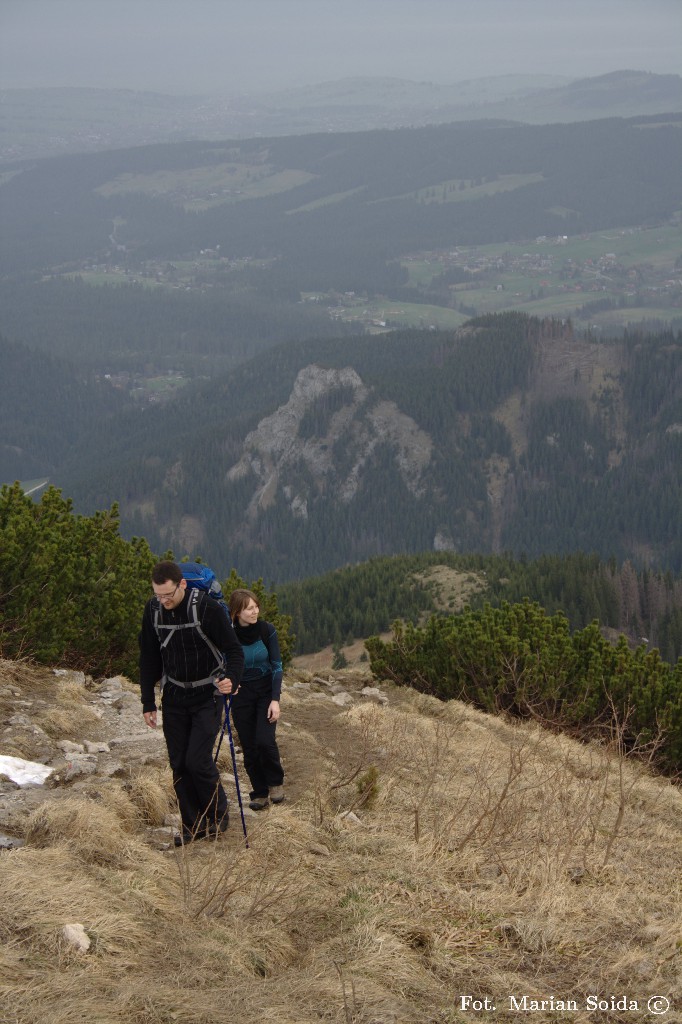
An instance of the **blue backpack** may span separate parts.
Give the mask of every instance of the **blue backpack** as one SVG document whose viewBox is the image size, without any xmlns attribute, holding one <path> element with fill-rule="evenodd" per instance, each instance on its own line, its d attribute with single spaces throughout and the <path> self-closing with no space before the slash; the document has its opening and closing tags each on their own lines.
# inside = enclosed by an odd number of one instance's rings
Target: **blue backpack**
<svg viewBox="0 0 682 1024">
<path fill-rule="evenodd" d="M 221 586 L 213 570 L 209 567 L 200 563 L 193 562 L 177 563 L 187 583 L 187 589 L 196 589 L 205 592 L 218 601 L 227 609 L 227 605 L 225 601 Z"/>
</svg>

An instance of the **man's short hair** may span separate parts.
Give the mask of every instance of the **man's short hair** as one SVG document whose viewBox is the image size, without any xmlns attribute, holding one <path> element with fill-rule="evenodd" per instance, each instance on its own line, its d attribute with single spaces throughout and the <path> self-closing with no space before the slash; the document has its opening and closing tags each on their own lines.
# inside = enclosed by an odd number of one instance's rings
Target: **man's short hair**
<svg viewBox="0 0 682 1024">
<path fill-rule="evenodd" d="M 166 582 L 172 582 L 178 586 L 184 577 L 181 569 L 175 562 L 168 560 L 162 560 L 155 565 L 152 571 L 152 582 L 157 585 L 161 585 Z"/>
</svg>

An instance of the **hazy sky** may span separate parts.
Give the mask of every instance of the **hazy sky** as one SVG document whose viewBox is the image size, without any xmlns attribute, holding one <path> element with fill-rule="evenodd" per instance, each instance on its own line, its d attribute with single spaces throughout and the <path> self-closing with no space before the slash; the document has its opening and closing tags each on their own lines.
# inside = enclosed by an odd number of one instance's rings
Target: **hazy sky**
<svg viewBox="0 0 682 1024">
<path fill-rule="evenodd" d="M 385 75 L 421 81 L 450 82 L 498 74 L 552 73 L 578 77 L 625 69 L 682 74 L 682 0 L 0 0 L 0 88 L 87 86 L 192 94 L 264 91 L 358 75 Z"/>
</svg>

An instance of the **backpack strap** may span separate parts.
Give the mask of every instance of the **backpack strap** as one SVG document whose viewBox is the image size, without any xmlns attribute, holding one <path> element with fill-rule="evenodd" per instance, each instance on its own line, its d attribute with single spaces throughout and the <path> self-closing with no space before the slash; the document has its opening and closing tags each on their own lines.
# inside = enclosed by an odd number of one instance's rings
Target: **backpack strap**
<svg viewBox="0 0 682 1024">
<path fill-rule="evenodd" d="M 199 617 L 198 606 L 200 591 L 194 587 L 188 590 L 187 605 L 190 622 L 174 624 L 165 624 L 160 621 L 160 603 L 157 598 L 153 603 L 153 616 L 154 626 L 160 641 L 161 651 L 165 648 L 177 631 L 187 629 L 196 629 L 199 635 L 211 651 L 217 662 L 217 667 L 222 668 L 224 664 L 224 656 L 203 630 Z M 211 681 L 212 677 L 191 683 L 177 683 L 181 686 L 198 686 Z M 178 682 L 168 677 L 173 682 Z"/>
<path fill-rule="evenodd" d="M 197 606 L 199 598 L 199 590 L 193 589 L 190 594 L 190 605 L 193 615 L 193 621 L 192 625 L 196 628 L 199 635 L 204 641 L 209 648 L 216 659 L 218 667 L 222 668 L 224 665 L 224 659 L 223 655 L 216 646 L 209 638 L 204 631 L 202 627 L 199 619 Z"/>
</svg>

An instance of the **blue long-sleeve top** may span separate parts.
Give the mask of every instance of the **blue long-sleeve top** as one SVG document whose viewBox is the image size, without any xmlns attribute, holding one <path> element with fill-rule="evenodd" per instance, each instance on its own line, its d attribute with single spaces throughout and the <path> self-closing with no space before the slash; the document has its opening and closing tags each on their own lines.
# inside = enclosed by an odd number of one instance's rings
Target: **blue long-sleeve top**
<svg viewBox="0 0 682 1024">
<path fill-rule="evenodd" d="M 241 626 L 237 620 L 234 627 L 237 638 L 242 646 L 244 657 L 244 669 L 240 684 L 248 686 L 250 681 L 256 681 L 270 675 L 272 676 L 272 700 L 280 701 L 283 671 L 281 654 L 277 635 L 274 625 L 263 620 L 258 620 L 254 625 Z"/>
</svg>

